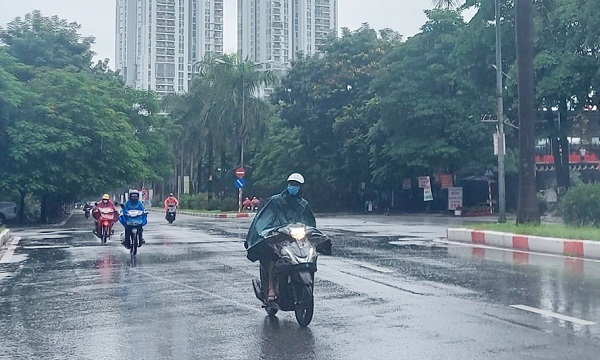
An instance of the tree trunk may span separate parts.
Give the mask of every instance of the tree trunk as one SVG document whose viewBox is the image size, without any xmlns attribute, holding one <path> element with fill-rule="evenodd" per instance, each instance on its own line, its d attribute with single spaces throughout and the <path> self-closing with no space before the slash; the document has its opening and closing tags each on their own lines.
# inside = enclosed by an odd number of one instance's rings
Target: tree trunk
<svg viewBox="0 0 600 360">
<path fill-rule="evenodd" d="M 47 224 L 48 220 L 48 197 L 45 193 L 41 198 L 40 211 L 40 223 L 45 224 Z"/>
<path fill-rule="evenodd" d="M 24 220 L 25 212 L 25 200 L 27 193 L 24 191 L 19 190 L 20 196 L 20 201 L 19 208 L 18 221 L 21 223 L 23 223 L 25 219 Z"/>
<path fill-rule="evenodd" d="M 214 157 L 213 134 L 209 132 L 208 137 L 207 149 L 208 153 L 208 181 L 207 185 L 208 199 L 212 201 L 213 195 L 213 175 L 214 161 L 215 161 Z"/>
<path fill-rule="evenodd" d="M 536 194 L 535 163 L 535 120 L 536 116 L 535 101 L 534 74 L 533 7 L 533 0 L 516 0 L 516 27 L 517 63 L 519 118 L 519 195 L 517 217 L 517 224 L 540 223 L 539 208 Z"/>
<path fill-rule="evenodd" d="M 568 121 L 567 103 L 564 96 L 559 105 L 559 114 L 561 121 L 561 136 L 559 140 L 560 142 L 562 159 L 561 160 L 561 165 L 563 166 L 562 173 L 563 176 L 559 185 L 566 190 L 570 187 L 570 161 L 569 157 L 570 153 L 570 148 L 568 140 L 568 135 L 571 127 Z"/>
<path fill-rule="evenodd" d="M 203 161 L 203 155 L 202 153 L 198 156 L 197 169 L 197 189 L 198 193 L 202 192 L 202 188 L 203 166 L 202 167 Z"/>
<path fill-rule="evenodd" d="M 226 171 L 225 173 L 227 161 L 226 160 L 226 152 L 224 148 L 222 148 L 221 151 L 221 171 L 219 172 L 220 194 L 220 199 L 222 199 L 225 197 L 226 179 Z"/>
</svg>

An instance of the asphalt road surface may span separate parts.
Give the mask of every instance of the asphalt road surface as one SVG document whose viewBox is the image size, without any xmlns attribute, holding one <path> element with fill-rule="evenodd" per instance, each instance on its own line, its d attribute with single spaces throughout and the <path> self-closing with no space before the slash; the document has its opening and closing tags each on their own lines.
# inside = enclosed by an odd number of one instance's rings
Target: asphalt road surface
<svg viewBox="0 0 600 360">
<path fill-rule="evenodd" d="M 118 244 L 122 227 L 116 224 L 116 235 L 103 247 L 91 232 L 92 222 L 77 212 L 63 227 L 16 229 L 10 246 L 0 252 L 0 359 L 399 359 L 598 359 L 600 355 L 600 262 L 474 247 L 444 242 L 447 225 L 461 220 L 438 217 L 345 216 L 317 218 L 318 226 L 333 239 L 334 256 L 320 256 L 315 288 L 315 317 L 308 328 L 299 328 L 292 313 L 281 313 L 269 318 L 254 296 L 251 281 L 259 266 L 246 260 L 242 241 L 250 222 L 246 219 L 212 219 L 181 216 L 169 226 L 160 214 L 152 213 L 144 233 L 147 243 L 139 251 L 136 267 L 130 266 L 129 252 Z"/>
</svg>

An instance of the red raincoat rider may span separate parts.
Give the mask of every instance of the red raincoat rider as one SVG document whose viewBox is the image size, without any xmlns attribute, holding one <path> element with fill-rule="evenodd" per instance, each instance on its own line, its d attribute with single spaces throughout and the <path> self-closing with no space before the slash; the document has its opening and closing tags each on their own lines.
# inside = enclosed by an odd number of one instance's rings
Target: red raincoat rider
<svg viewBox="0 0 600 360">
<path fill-rule="evenodd" d="M 95 220 L 95 228 L 94 232 L 96 235 L 100 233 L 99 225 L 100 211 L 101 208 L 110 208 L 113 212 L 113 223 L 118 221 L 118 212 L 114 204 L 110 199 L 110 197 L 108 194 L 104 194 L 100 203 L 99 201 L 92 211 L 92 215 Z"/>
<path fill-rule="evenodd" d="M 167 211 L 169 206 L 178 206 L 178 200 L 174 195 L 173 193 L 170 193 L 168 197 L 164 200 L 164 207 L 165 211 Z"/>
</svg>

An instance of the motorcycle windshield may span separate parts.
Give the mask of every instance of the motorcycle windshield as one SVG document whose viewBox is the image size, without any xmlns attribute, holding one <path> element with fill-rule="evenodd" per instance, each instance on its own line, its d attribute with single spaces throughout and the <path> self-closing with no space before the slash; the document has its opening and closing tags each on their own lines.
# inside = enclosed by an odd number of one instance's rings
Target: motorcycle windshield
<svg viewBox="0 0 600 360">
<path fill-rule="evenodd" d="M 271 251 L 265 242 L 265 238 L 261 235 L 266 230 L 279 228 L 291 224 L 302 224 L 312 228 L 316 228 L 316 222 L 313 214 L 308 202 L 300 197 L 292 197 L 285 191 L 280 194 L 271 197 L 258 212 L 253 221 L 246 237 L 245 246 L 248 251 L 247 258 L 253 262 L 264 256 L 269 256 Z M 330 252 L 331 248 L 329 238 L 322 243 L 329 242 L 329 246 L 320 246 L 316 249 L 323 253 Z"/>
<path fill-rule="evenodd" d="M 140 210 L 130 210 L 123 213 L 119 218 L 119 222 L 124 226 L 136 226 L 140 225 L 145 226 L 147 223 L 147 215 L 144 211 Z"/>
<path fill-rule="evenodd" d="M 271 229 L 265 229 L 260 235 L 272 249 L 276 250 L 283 245 L 283 242 L 306 241 L 316 248 L 317 252 L 326 255 L 331 255 L 331 240 L 323 233 L 315 227 L 306 226 L 302 224 L 290 224 Z M 293 234 L 299 227 L 301 231 L 305 236 L 301 239 L 296 238 Z"/>
</svg>

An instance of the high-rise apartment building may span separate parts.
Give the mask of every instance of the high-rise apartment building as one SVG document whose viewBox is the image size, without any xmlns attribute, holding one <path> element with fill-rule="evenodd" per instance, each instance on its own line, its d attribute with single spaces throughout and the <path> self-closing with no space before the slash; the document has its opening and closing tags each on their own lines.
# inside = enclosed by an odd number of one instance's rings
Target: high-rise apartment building
<svg viewBox="0 0 600 360">
<path fill-rule="evenodd" d="M 120 70 L 126 84 L 136 88 L 156 91 L 160 97 L 170 93 L 187 91 L 189 81 L 192 75 L 194 63 L 203 59 L 206 54 L 211 53 L 217 55 L 223 54 L 223 0 L 116 0 L 116 69 Z"/>
<path fill-rule="evenodd" d="M 262 65 L 264 69 L 282 70 L 288 67 L 290 62 L 295 59 L 301 54 L 312 55 L 318 52 L 319 47 L 332 32 L 337 32 L 338 26 L 338 0 L 238 0 L 238 51 L 243 59 L 248 59 Z"/>
</svg>

